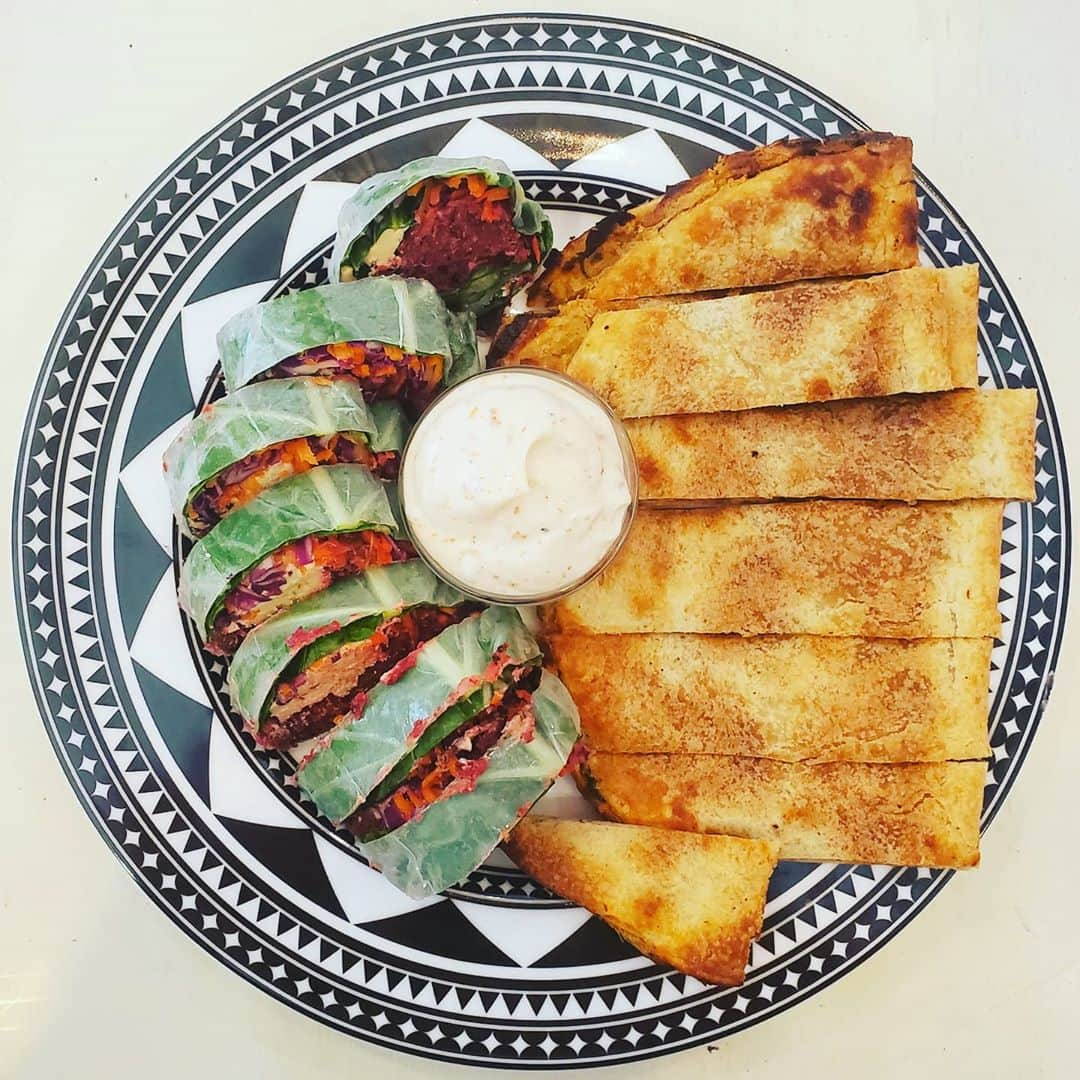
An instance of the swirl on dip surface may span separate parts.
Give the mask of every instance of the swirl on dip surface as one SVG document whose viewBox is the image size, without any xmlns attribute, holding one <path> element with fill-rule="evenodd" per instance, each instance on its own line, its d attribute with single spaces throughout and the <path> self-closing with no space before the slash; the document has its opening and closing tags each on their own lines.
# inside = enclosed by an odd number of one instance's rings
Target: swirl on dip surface
<svg viewBox="0 0 1080 1080">
<path fill-rule="evenodd" d="M 516 367 L 491 369 L 465 381 L 443 394 L 420 419 L 405 448 L 400 473 L 400 496 L 406 524 L 416 548 L 436 572 L 468 594 L 493 602 L 527 604 L 555 599 L 583 585 L 609 562 L 624 541 L 636 506 L 637 473 L 633 453 L 621 422 L 589 391 L 564 375 L 536 368 Z"/>
</svg>

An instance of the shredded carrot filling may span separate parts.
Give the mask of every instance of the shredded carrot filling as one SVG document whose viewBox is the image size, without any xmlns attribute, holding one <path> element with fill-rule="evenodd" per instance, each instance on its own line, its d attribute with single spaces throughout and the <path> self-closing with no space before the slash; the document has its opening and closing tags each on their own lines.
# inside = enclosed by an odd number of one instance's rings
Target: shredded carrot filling
<svg viewBox="0 0 1080 1080">
<path fill-rule="evenodd" d="M 331 343 L 322 349 L 346 369 L 346 373 L 361 380 L 386 381 L 385 394 L 379 386 L 365 387 L 366 396 L 375 397 L 396 396 L 408 374 L 414 376 L 421 386 L 435 388 L 443 377 L 444 358 L 437 354 L 407 354 L 401 349 L 390 344 L 382 344 L 378 350 L 369 351 L 361 341 Z M 309 359 L 317 363 L 321 349 L 313 349 L 297 355 L 296 361 L 302 364 Z"/>
<path fill-rule="evenodd" d="M 250 459 L 254 470 L 240 480 L 230 483 L 217 482 L 218 489 L 207 493 L 212 496 L 211 506 L 219 519 L 230 511 L 248 503 L 266 489 L 270 482 L 283 478 L 281 468 L 290 476 L 306 472 L 319 465 L 338 461 L 338 444 L 344 436 L 336 434 L 320 438 L 303 436 L 291 439 L 266 449 Z M 376 463 L 375 458 L 366 444 L 354 441 L 348 460 L 374 469 Z"/>
</svg>

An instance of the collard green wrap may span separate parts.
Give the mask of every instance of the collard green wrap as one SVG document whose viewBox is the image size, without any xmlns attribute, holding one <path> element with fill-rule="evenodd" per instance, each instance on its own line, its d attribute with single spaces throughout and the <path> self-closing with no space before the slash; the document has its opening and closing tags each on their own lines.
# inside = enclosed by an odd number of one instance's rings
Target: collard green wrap
<svg viewBox="0 0 1080 1080">
<path fill-rule="evenodd" d="M 449 312 L 434 288 L 426 281 L 396 277 L 380 277 L 347 284 L 332 284 L 303 290 L 245 309 L 226 322 L 216 337 L 226 389 L 234 392 L 286 359 L 319 346 L 349 341 L 372 342 L 395 346 L 412 355 L 440 355 L 445 359 L 443 382 L 447 387 L 480 370 L 473 319 Z"/>
<path fill-rule="evenodd" d="M 180 433 L 164 454 L 165 476 L 174 513 L 186 531 L 186 506 L 204 484 L 232 465 L 272 445 L 294 438 L 330 435 L 345 431 L 364 433 L 372 450 L 401 450 L 406 429 L 400 409 L 392 402 L 377 411 L 368 407 L 357 384 L 344 380 L 299 377 L 249 385 L 207 406 Z"/>
<path fill-rule="evenodd" d="M 370 448 L 375 452 L 394 451 L 401 452 L 409 434 L 410 426 L 400 406 L 392 399 L 373 402 L 369 407 L 374 426 L 369 441 Z"/>
<path fill-rule="evenodd" d="M 460 592 L 439 580 L 420 560 L 415 560 L 371 569 L 358 576 L 340 580 L 325 590 L 256 628 L 246 638 L 233 656 L 228 673 L 228 688 L 233 704 L 250 729 L 258 730 L 263 709 L 281 675 L 292 660 L 304 647 L 319 636 L 318 631 L 329 632 L 374 615 L 391 617 L 404 610 L 423 603 L 447 608 L 461 603 L 466 599 Z"/>
<path fill-rule="evenodd" d="M 330 263 L 331 277 L 336 280 L 340 275 L 343 263 L 349 265 L 357 276 L 364 270 L 353 258 L 356 241 L 364 242 L 366 233 L 386 209 L 418 183 L 426 180 L 472 174 L 481 174 L 489 185 L 507 188 L 510 193 L 513 226 L 522 235 L 539 237 L 540 259 L 529 263 L 527 270 L 535 272 L 551 250 L 553 238 L 550 221 L 540 205 L 527 197 L 520 183 L 503 160 L 486 157 L 454 158 L 434 156 L 415 160 L 393 171 L 376 174 L 363 181 L 356 192 L 344 203 L 339 213 L 337 235 Z M 495 272 L 469 289 L 470 295 L 450 304 L 466 310 L 482 311 L 507 298 L 507 281 Z"/>
<path fill-rule="evenodd" d="M 473 790 L 439 799 L 415 818 L 381 838 L 357 845 L 364 856 L 398 888 L 415 898 L 430 896 L 458 883 L 483 862 L 500 841 L 560 774 L 578 737 L 580 728 L 577 710 L 566 688 L 554 675 L 545 671 L 531 703 L 536 725 L 532 741 L 498 743 L 487 756 L 488 763 Z"/>
<path fill-rule="evenodd" d="M 381 683 L 371 691 L 362 715 L 337 728 L 322 747 L 302 763 L 296 774 L 300 788 L 312 799 L 320 813 L 338 823 L 349 816 L 416 742 L 429 722 L 454 701 L 499 675 L 491 670 L 494 655 L 502 649 L 508 664 L 539 663 L 540 649 L 512 607 L 489 607 L 480 614 L 448 628 L 417 650 L 415 664 L 394 683 Z"/>
<path fill-rule="evenodd" d="M 362 465 L 346 464 L 323 466 L 280 482 L 222 520 L 215 529 L 194 545 L 180 572 L 179 600 L 205 639 L 216 608 L 239 576 L 282 545 L 306 536 L 372 529 L 399 535 L 399 530 L 384 486 Z"/>
</svg>

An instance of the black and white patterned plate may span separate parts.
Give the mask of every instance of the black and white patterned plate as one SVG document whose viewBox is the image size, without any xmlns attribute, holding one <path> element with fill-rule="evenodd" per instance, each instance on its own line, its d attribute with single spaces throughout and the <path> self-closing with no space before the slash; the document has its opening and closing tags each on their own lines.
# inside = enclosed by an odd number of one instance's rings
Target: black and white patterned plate
<svg viewBox="0 0 1080 1080">
<path fill-rule="evenodd" d="M 133 206 L 83 276 L 51 343 L 31 404 L 16 481 L 13 554 L 17 597 L 28 667 L 48 732 L 73 788 L 103 837 L 153 900 L 201 946 L 274 997 L 342 1032 L 432 1058 L 514 1067 L 576 1066 L 641 1059 L 720 1038 L 804 999 L 853 967 L 899 930 L 948 881 L 948 873 L 878 867 L 786 864 L 777 873 L 745 986 L 718 990 L 646 960 L 599 923 L 496 859 L 446 896 L 417 904 L 397 894 L 283 784 L 283 766 L 242 737 L 221 698 L 221 676 L 188 641 L 174 601 L 174 538 L 160 468 L 161 450 L 215 382 L 213 333 L 235 311 L 272 294 L 321 281 L 337 208 L 359 178 L 426 153 L 486 153 L 505 158 L 551 212 L 561 241 L 610 210 L 630 205 L 706 166 L 718 152 L 751 147 L 788 135 L 833 135 L 863 126 L 845 110 L 789 75 L 728 48 L 673 31 L 597 17 L 519 16 L 466 19 L 412 30 L 341 52 L 291 77 L 250 101 L 177 159 Z M 1058 648 L 1068 586 L 1068 496 L 1060 436 L 1041 366 L 1023 321 L 992 263 L 948 203 L 924 180 L 920 186 L 920 242 L 928 264 L 980 263 L 980 377 L 991 384 L 1039 390 L 1037 502 L 1007 507 L 1002 549 L 1002 638 L 993 653 L 990 760 L 983 819 L 988 825 L 1016 776 L 1045 705 Z M 562 789 L 548 798 L 555 812 L 572 808 L 574 795 Z"/>
</svg>

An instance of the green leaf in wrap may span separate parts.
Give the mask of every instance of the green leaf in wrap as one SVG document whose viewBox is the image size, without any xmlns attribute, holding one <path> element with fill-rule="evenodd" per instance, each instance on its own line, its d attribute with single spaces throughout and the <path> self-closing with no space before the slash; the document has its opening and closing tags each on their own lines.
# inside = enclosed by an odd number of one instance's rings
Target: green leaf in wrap
<svg viewBox="0 0 1080 1080">
<path fill-rule="evenodd" d="M 378 234 L 388 229 L 408 227 L 413 221 L 414 205 L 393 205 L 416 184 L 429 179 L 478 174 L 491 186 L 500 186 L 509 189 L 514 228 L 525 236 L 539 236 L 541 257 L 538 263 L 518 267 L 518 273 L 535 272 L 551 250 L 553 237 L 550 221 L 540 205 L 527 197 L 520 183 L 503 161 L 487 157 L 453 158 L 437 156 L 417 159 L 397 169 L 368 177 L 345 203 L 339 214 L 337 235 L 330 265 L 332 277 L 338 278 L 343 264 L 348 265 L 360 281 L 367 270 L 364 260 Z M 505 299 L 505 287 L 512 277 L 490 276 L 490 268 L 481 267 L 476 271 L 477 282 L 470 282 L 447 300 L 451 305 L 465 310 L 482 311 Z"/>
<path fill-rule="evenodd" d="M 473 790 L 445 797 L 399 828 L 378 839 L 357 845 L 362 854 L 397 887 L 415 899 L 434 895 L 462 881 L 483 862 L 516 823 L 561 773 L 578 737 L 580 728 L 577 710 L 565 686 L 546 670 L 531 703 L 537 727 L 532 741 L 499 743 L 487 754 L 487 767 L 478 779 Z"/>
<path fill-rule="evenodd" d="M 503 649 L 507 665 L 540 662 L 540 649 L 512 607 L 488 607 L 482 613 L 450 627 L 415 652 L 415 664 L 391 684 L 382 683 L 371 691 L 363 714 L 336 729 L 325 745 L 306 760 L 296 772 L 299 785 L 324 816 L 337 823 L 349 816 L 420 737 L 428 723 L 457 698 L 498 677 L 499 671 L 491 671 L 494 654 Z"/>
<path fill-rule="evenodd" d="M 318 467 L 280 482 L 222 520 L 214 530 L 194 545 L 180 572 L 179 604 L 190 614 L 204 638 L 219 605 L 242 574 L 280 546 L 309 535 L 338 533 L 370 529 L 401 535 L 384 486 L 363 466 L 351 464 Z"/>
<path fill-rule="evenodd" d="M 287 358 L 320 346 L 350 341 L 375 342 L 395 346 L 412 355 L 441 355 L 444 359 L 444 384 L 449 385 L 479 370 L 474 321 L 450 313 L 436 291 L 427 281 L 394 277 L 380 277 L 347 284 L 333 284 L 307 289 L 248 308 L 227 321 L 216 337 L 226 387 L 230 392 L 242 387 Z"/>
<path fill-rule="evenodd" d="M 399 451 L 404 447 L 409 431 L 409 425 L 404 413 L 396 401 L 382 400 L 373 403 L 369 407 L 375 429 L 369 439 L 370 448 L 376 452 Z M 349 380 L 332 380 L 338 383 Z"/>
<path fill-rule="evenodd" d="M 298 604 L 253 630 L 237 649 L 229 667 L 228 688 L 234 705 L 250 729 L 258 729 L 263 710 L 279 679 L 316 632 L 334 626 L 344 627 L 372 616 L 389 618 L 406 609 L 422 604 L 449 607 L 464 602 L 464 596 L 455 589 L 439 580 L 420 560 L 414 560 L 372 569 L 361 575 L 340 580 L 322 592 Z"/>
<path fill-rule="evenodd" d="M 291 439 L 312 436 L 325 436 L 347 431 L 363 433 L 373 451 L 400 450 L 404 444 L 405 422 L 399 406 L 392 402 L 379 403 L 381 407 L 368 409 L 358 386 L 350 381 L 299 377 L 249 385 L 209 405 L 186 426 L 164 453 L 165 476 L 173 510 L 186 532 L 188 526 L 185 511 L 189 502 L 208 481 L 230 466 L 270 446 Z"/>
</svg>

